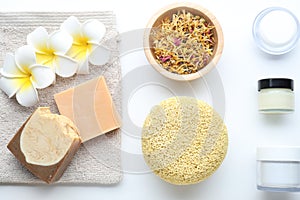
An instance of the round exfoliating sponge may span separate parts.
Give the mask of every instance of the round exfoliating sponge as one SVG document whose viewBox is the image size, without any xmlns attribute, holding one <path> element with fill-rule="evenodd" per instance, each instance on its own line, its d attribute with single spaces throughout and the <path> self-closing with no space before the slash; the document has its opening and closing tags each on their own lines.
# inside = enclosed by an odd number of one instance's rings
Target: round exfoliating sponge
<svg viewBox="0 0 300 200">
<path fill-rule="evenodd" d="M 163 101 L 158 105 L 153 107 L 150 113 L 145 120 L 142 133 L 142 148 L 145 161 L 155 174 L 167 182 L 178 185 L 183 185 L 194 184 L 204 180 L 214 173 L 222 162 L 226 154 L 228 145 L 228 138 L 226 126 L 221 118 L 211 106 L 204 102 L 191 97 L 173 97 Z"/>
</svg>

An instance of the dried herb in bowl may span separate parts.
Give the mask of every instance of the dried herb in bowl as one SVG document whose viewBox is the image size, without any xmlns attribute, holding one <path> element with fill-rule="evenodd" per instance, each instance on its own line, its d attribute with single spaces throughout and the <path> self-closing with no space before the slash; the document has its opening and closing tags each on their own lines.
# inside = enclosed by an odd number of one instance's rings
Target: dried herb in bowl
<svg viewBox="0 0 300 200">
<path fill-rule="evenodd" d="M 207 20 L 201 16 L 193 15 L 192 13 L 182 10 L 172 16 L 172 18 L 167 18 L 163 20 L 159 26 L 151 31 L 150 37 L 151 45 L 154 50 L 154 52 L 157 62 L 161 64 L 161 66 L 172 73 L 181 74 L 189 74 L 197 72 L 208 64 L 213 54 L 215 42 L 214 34 L 213 32 L 214 26 L 210 24 Z"/>
</svg>

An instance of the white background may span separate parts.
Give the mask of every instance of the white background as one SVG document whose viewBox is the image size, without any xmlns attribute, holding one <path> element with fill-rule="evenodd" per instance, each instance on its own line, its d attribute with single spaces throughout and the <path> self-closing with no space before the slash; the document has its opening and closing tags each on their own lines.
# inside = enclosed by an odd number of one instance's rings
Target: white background
<svg viewBox="0 0 300 200">
<path fill-rule="evenodd" d="M 269 6 L 282 6 L 288 8 L 300 19 L 300 2 L 296 0 L 243 0 L 228 0 L 224 1 L 210 0 L 202 0 L 194 1 L 190 0 L 203 6 L 212 11 L 219 21 L 223 29 L 225 41 L 225 45 L 222 57 L 218 64 L 217 69 L 222 81 L 226 97 L 225 122 L 228 128 L 229 136 L 229 146 L 228 153 L 223 163 L 216 173 L 207 180 L 199 184 L 190 186 L 174 186 L 164 182 L 151 173 L 134 174 L 126 158 L 122 160 L 125 171 L 128 167 L 129 174 L 125 172 L 123 180 L 119 184 L 111 186 L 0 186 L 0 199 L 71 199 L 157 199 L 193 199 L 218 200 L 222 199 L 239 200 L 293 200 L 300 199 L 300 193 L 272 193 L 257 191 L 256 186 L 256 161 L 255 154 L 257 145 L 300 145 L 300 75 L 300 42 L 292 52 L 282 56 L 270 56 L 262 52 L 256 47 L 252 38 L 251 31 L 253 21 L 258 12 Z M 117 17 L 117 27 L 120 34 L 137 29 L 145 28 L 149 19 L 159 8 L 175 1 L 167 0 L 158 0 L 138 1 L 128 0 L 121 1 L 111 0 L 71 0 L 67 1 L 57 0 L 42 1 L 26 0 L 1 0 L 0 11 L 82 11 L 113 10 Z M 295 79 L 296 110 L 293 114 L 280 116 L 265 116 L 257 113 L 257 80 L 266 77 L 287 77 Z M 129 115 L 134 123 L 140 126 L 151 106 L 163 99 L 172 95 L 169 91 L 159 86 L 149 84 L 137 91 L 123 94 L 127 96 L 132 96 L 132 101 L 122 103 L 128 107 Z M 121 57 L 123 74 L 124 76 L 136 67 L 148 64 L 142 51 L 133 52 Z M 123 133 L 122 151 L 127 153 L 141 155 L 139 139 Z M 211 91 L 207 91 L 207 87 L 200 86 L 206 81 L 199 80 L 190 84 L 194 87 L 200 87 L 195 94 L 190 94 L 209 101 L 219 101 L 208 97 Z M 151 76 L 156 82 L 166 80 L 151 71 Z M 174 85 L 163 85 L 170 88 L 183 87 L 174 83 Z M 175 95 L 180 95 L 185 90 L 178 90 Z M 137 136 L 141 133 L 130 133 Z M 135 164 L 143 166 L 143 162 Z"/>
</svg>

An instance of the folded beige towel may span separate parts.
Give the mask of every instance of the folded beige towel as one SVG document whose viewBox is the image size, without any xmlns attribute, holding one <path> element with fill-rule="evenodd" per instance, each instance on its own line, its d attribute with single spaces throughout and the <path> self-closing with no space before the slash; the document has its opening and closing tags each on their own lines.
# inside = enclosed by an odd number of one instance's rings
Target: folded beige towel
<svg viewBox="0 0 300 200">
<path fill-rule="evenodd" d="M 105 77 L 108 86 L 110 90 L 115 104 L 119 113 L 121 113 L 121 71 L 119 59 L 118 44 L 118 35 L 115 25 L 115 15 L 109 11 L 102 11 L 100 12 L 10 12 L 0 13 L 0 66 L 2 66 L 5 54 L 9 52 L 13 53 L 19 47 L 26 44 L 26 35 L 39 26 L 45 27 L 49 33 L 59 28 L 61 23 L 70 16 L 74 15 L 82 22 L 88 19 L 98 19 L 106 25 L 107 32 L 103 41 L 103 45 L 112 51 L 112 56 L 110 60 L 106 65 L 100 66 L 90 66 L 90 74 L 86 75 L 79 75 L 69 78 L 61 78 L 57 77 L 56 84 L 45 89 L 39 91 L 40 102 L 36 107 L 27 108 L 20 106 L 14 98 L 10 99 L 0 90 L 0 183 L 5 184 L 38 184 L 43 182 L 35 177 L 21 165 L 9 151 L 6 146 L 10 140 L 31 113 L 39 106 L 49 106 L 54 114 L 58 112 L 53 95 L 64 90 L 101 75 Z M 63 176 L 57 183 L 70 184 L 114 184 L 120 181 L 122 177 L 121 162 L 121 140 L 120 129 L 98 137 L 83 144 L 68 167 Z"/>
</svg>

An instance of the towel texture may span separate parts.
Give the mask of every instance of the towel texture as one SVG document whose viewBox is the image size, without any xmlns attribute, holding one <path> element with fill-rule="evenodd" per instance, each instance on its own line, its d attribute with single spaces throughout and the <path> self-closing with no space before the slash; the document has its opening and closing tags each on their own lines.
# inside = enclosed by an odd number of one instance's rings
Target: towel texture
<svg viewBox="0 0 300 200">
<path fill-rule="evenodd" d="M 0 13 L 0 66 L 2 66 L 5 54 L 10 52 L 14 53 L 16 49 L 26 44 L 26 36 L 36 28 L 43 25 L 50 33 L 55 30 L 59 29 L 61 23 L 70 16 L 75 16 L 82 22 L 88 19 L 97 19 L 104 23 L 107 29 L 107 32 L 103 40 L 102 45 L 111 51 L 112 55 L 108 63 L 102 66 L 90 65 L 90 74 L 86 75 L 78 75 L 68 78 L 61 78 L 57 76 L 55 85 L 49 87 L 38 91 L 40 100 L 39 104 L 30 108 L 21 107 L 14 98 L 10 99 L 0 90 L 0 184 L 43 184 L 43 182 L 27 171 L 9 151 L 6 146 L 18 129 L 38 106 L 48 106 L 54 114 L 58 112 L 53 95 L 64 90 L 77 85 L 93 78 L 103 75 L 106 80 L 115 104 L 119 113 L 121 113 L 121 71 L 118 48 L 118 34 L 115 23 L 115 15 L 109 11 L 100 11 L 98 12 L 6 12 Z M 121 160 L 121 139 L 120 130 L 116 130 L 104 135 L 98 137 L 83 144 L 60 180 L 55 184 L 113 184 L 117 183 L 122 179 Z"/>
</svg>

